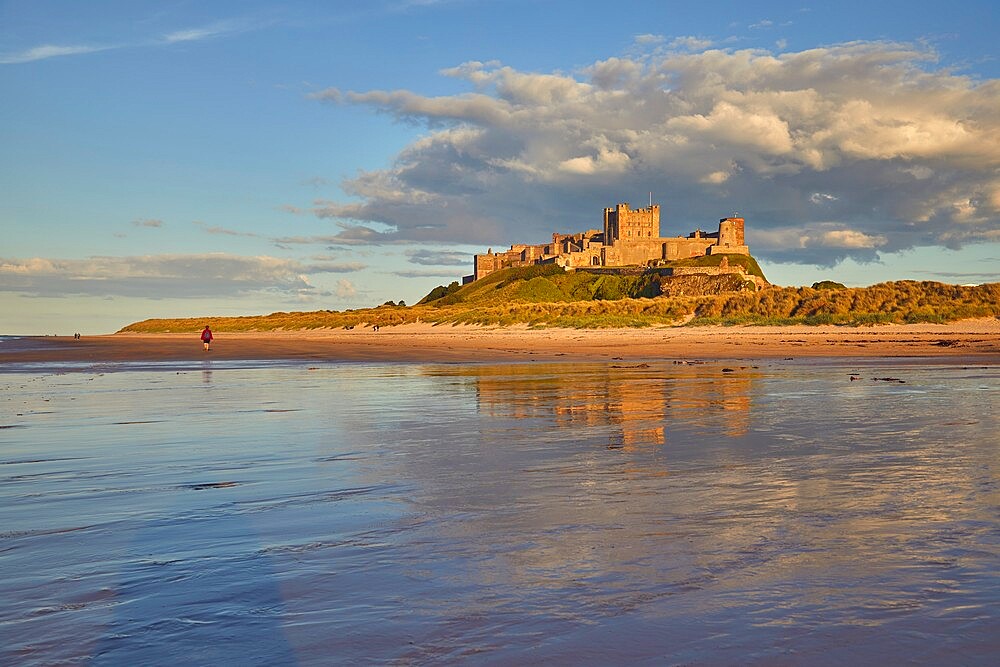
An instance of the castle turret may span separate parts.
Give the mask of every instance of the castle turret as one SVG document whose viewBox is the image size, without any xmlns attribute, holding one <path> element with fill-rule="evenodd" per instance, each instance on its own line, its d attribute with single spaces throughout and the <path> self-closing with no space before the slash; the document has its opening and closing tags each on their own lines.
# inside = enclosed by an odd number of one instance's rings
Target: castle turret
<svg viewBox="0 0 1000 667">
<path fill-rule="evenodd" d="M 745 245 L 744 236 L 744 228 L 745 222 L 743 218 L 735 217 L 728 217 L 720 220 L 719 227 L 719 246 L 741 246 Z"/>
<path fill-rule="evenodd" d="M 728 217 L 720 220 L 718 236 L 718 244 L 709 249 L 709 254 L 745 254 L 749 255 L 749 249 L 745 243 L 744 230 L 745 222 L 743 218 L 739 217 Z"/>
</svg>

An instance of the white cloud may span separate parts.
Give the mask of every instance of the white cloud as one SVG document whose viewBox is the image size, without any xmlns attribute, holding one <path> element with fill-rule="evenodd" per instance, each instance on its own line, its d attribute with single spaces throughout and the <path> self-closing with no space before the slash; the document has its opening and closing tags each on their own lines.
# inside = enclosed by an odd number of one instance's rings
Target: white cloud
<svg viewBox="0 0 1000 667">
<path fill-rule="evenodd" d="M 701 178 L 699 182 L 707 184 L 721 184 L 728 180 L 730 176 L 730 172 L 721 170 L 719 171 L 715 171 L 708 174 Z"/>
<path fill-rule="evenodd" d="M 656 45 L 665 42 L 665 37 L 661 35 L 647 33 L 634 36 L 634 43 L 641 45 Z"/>
<path fill-rule="evenodd" d="M 168 43 L 198 41 L 216 36 L 221 33 L 219 31 L 205 28 L 197 28 L 173 32 L 163 36 L 163 40 Z"/>
<path fill-rule="evenodd" d="M 838 197 L 828 193 L 814 192 L 816 193 L 811 194 L 809 198 L 810 201 L 815 204 L 820 204 L 832 202 L 837 201 Z"/>
<path fill-rule="evenodd" d="M 354 272 L 365 268 L 363 264 L 320 261 L 309 263 L 265 256 L 247 257 L 219 253 L 198 255 L 157 255 L 130 257 L 94 257 L 82 260 L 41 258 L 13 259 L 0 259 L 0 291 L 46 296 L 85 295 L 98 296 L 140 296 L 150 298 L 196 298 L 210 296 L 234 296 L 258 292 L 297 294 L 314 290 L 304 276 L 328 273 Z"/>
<path fill-rule="evenodd" d="M 199 41 L 229 35 L 241 33 L 260 28 L 267 24 L 244 18 L 245 19 L 228 19 L 215 22 L 207 25 L 173 31 L 162 36 L 162 42 L 169 44 Z"/>
<path fill-rule="evenodd" d="M 879 251 L 888 245 L 889 240 L 886 235 L 869 233 L 834 222 L 810 224 L 806 226 L 791 226 L 766 230 L 756 229 L 748 230 L 748 242 L 752 247 L 767 248 L 777 261 L 794 261 L 800 263 L 831 266 L 848 257 L 864 262 L 877 261 Z"/>
<path fill-rule="evenodd" d="M 843 229 L 826 231 L 814 236 L 804 236 L 802 240 L 805 246 L 818 246 L 828 248 L 861 249 L 879 248 L 887 243 L 887 237 L 880 235 L 870 235 L 856 230 Z"/>
<path fill-rule="evenodd" d="M 629 160 L 628 155 L 620 151 L 602 150 L 596 155 L 580 156 L 563 161 L 559 166 L 560 171 L 581 175 L 592 175 L 624 172 L 628 168 Z"/>
<path fill-rule="evenodd" d="M 670 41 L 669 48 L 679 51 L 703 51 L 713 46 L 712 40 L 691 36 L 678 37 Z"/>
<path fill-rule="evenodd" d="M 631 60 L 616 58 L 609 58 L 590 67 L 586 72 L 596 86 L 601 89 L 608 90 L 624 87 L 637 80 L 642 74 L 642 68 L 640 64 Z"/>
<path fill-rule="evenodd" d="M 344 300 L 348 300 L 357 296 L 358 292 L 355 286 L 351 281 L 344 279 L 339 279 L 334 290 L 334 294 L 338 297 Z"/>
<path fill-rule="evenodd" d="M 113 46 L 71 45 L 40 45 L 20 52 L 0 55 L 0 64 L 16 64 L 25 63 L 57 57 L 93 53 L 118 48 Z"/>
<path fill-rule="evenodd" d="M 651 53 L 596 62 L 572 75 L 521 72 L 497 63 L 468 62 L 444 72 L 475 89 L 463 94 L 433 97 L 406 90 L 357 92 L 330 89 L 314 96 L 334 103 L 364 105 L 428 127 L 428 133 L 403 150 L 390 168 L 362 174 L 342 184 L 356 201 L 314 203 L 311 212 L 344 225 L 337 236 L 354 243 L 429 241 L 498 245 L 546 240 L 553 233 L 598 227 L 603 207 L 632 198 L 639 205 L 652 190 L 663 207 L 663 232 L 680 234 L 706 225 L 728 211 L 739 210 L 747 217 L 748 231 L 823 228 L 823 234 L 773 246 L 765 233 L 753 252 L 775 259 L 811 258 L 824 248 L 830 257 L 853 256 L 868 262 L 878 252 L 987 239 L 1000 227 L 1000 87 L 997 80 L 978 81 L 935 67 L 935 53 L 919 47 L 883 42 L 857 42 L 797 52 L 713 49 L 691 52 L 692 41 L 677 42 L 665 51 L 661 40 L 646 38 Z"/>
<path fill-rule="evenodd" d="M 246 19 L 231 19 L 217 22 L 206 26 L 173 31 L 159 37 L 97 45 L 61 45 L 45 44 L 29 48 L 22 51 L 0 55 L 0 64 L 22 64 L 51 58 L 78 55 L 129 48 L 153 47 L 198 41 L 258 29 L 266 25 Z"/>
</svg>

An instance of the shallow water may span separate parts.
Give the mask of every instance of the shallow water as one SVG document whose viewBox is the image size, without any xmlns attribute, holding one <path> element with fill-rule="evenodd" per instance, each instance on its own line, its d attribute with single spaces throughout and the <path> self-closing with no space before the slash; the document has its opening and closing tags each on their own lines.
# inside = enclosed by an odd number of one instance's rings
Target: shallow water
<svg viewBox="0 0 1000 667">
<path fill-rule="evenodd" d="M 872 364 L 763 362 L 757 367 L 716 364 L 282 365 L 109 366 L 56 374 L 36 366 L 0 376 L 0 663 L 26 665 L 433 663 L 522 664 L 994 664 L 1000 644 L 1000 368 Z"/>
</svg>

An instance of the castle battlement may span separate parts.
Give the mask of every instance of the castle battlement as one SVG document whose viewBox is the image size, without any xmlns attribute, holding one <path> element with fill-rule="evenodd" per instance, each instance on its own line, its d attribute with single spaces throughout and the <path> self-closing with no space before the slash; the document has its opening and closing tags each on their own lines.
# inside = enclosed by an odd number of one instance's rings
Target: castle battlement
<svg viewBox="0 0 1000 667">
<path fill-rule="evenodd" d="M 464 282 L 472 282 L 504 268 L 554 263 L 568 270 L 587 267 L 641 267 L 654 265 L 659 262 L 717 254 L 750 254 L 744 239 L 745 220 L 739 217 L 721 218 L 717 232 L 708 233 L 697 230 L 684 237 L 660 237 L 660 205 L 652 204 L 647 208 L 633 209 L 626 203 L 619 203 L 613 208 L 604 208 L 603 230 L 591 230 L 575 234 L 552 234 L 552 243 L 535 245 L 512 244 L 510 250 L 494 253 L 491 248 L 486 254 L 474 256 L 474 274 L 465 278 Z"/>
</svg>

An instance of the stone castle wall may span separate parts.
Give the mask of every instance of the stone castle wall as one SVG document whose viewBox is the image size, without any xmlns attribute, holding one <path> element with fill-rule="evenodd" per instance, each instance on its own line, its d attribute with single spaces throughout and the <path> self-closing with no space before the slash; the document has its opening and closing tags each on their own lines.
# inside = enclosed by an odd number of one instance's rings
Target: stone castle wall
<svg viewBox="0 0 1000 667">
<path fill-rule="evenodd" d="M 750 254 L 744 239 L 745 219 L 736 217 L 720 219 L 718 232 L 713 233 L 693 232 L 686 237 L 660 237 L 660 208 L 657 204 L 641 209 L 631 209 L 627 203 L 620 203 L 614 208 L 605 208 L 603 231 L 593 230 L 576 234 L 553 234 L 551 244 L 526 245 L 514 245 L 507 251 L 493 253 L 491 248 L 485 255 L 476 255 L 474 259 L 474 275 L 467 278 L 465 282 L 479 279 L 504 268 L 554 263 L 567 268 L 648 266 L 664 260 L 669 261 L 713 254 Z M 700 273 L 711 273 L 700 268 Z"/>
</svg>

